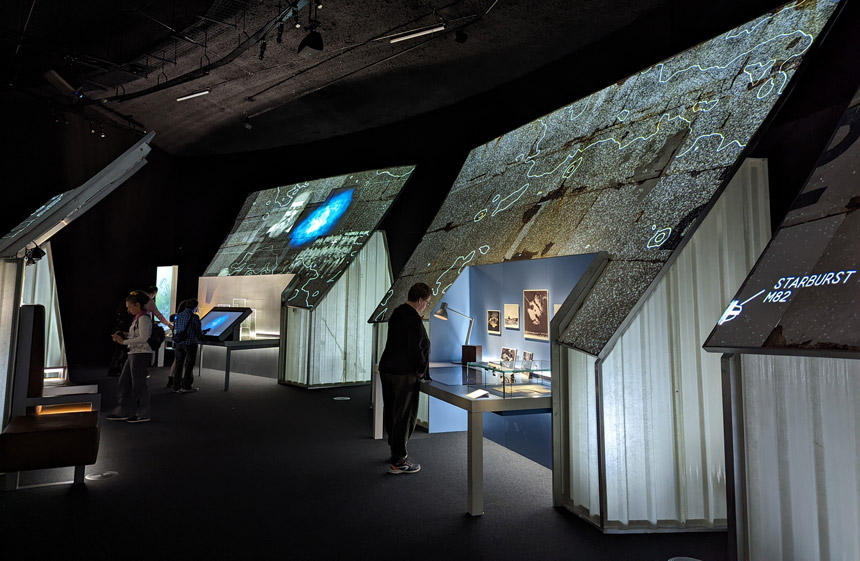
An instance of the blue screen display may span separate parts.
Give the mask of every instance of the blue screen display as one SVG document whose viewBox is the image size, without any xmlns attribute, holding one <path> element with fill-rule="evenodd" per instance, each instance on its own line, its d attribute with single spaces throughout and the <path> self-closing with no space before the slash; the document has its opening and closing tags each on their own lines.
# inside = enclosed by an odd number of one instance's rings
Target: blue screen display
<svg viewBox="0 0 860 561">
<path fill-rule="evenodd" d="M 235 323 L 242 315 L 243 311 L 209 311 L 201 321 L 201 328 L 207 336 L 218 337 L 235 324 Z"/>
</svg>

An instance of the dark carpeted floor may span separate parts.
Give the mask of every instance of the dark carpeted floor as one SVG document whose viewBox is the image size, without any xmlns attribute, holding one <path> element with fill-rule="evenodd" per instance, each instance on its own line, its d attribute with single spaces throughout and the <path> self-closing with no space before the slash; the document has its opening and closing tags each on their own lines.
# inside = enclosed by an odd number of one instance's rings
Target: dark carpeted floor
<svg viewBox="0 0 860 561">
<path fill-rule="evenodd" d="M 410 442 L 410 458 L 422 464 L 422 472 L 411 476 L 387 474 L 387 444 L 371 439 L 370 386 L 315 390 L 278 385 L 275 380 L 233 373 L 229 392 L 223 392 L 223 377 L 206 370 L 197 383 L 201 392 L 177 395 L 164 388 L 167 369 L 153 369 L 151 383 L 153 422 L 144 424 L 111 423 L 103 419 L 99 462 L 87 468 L 87 475 L 116 471 L 116 477 L 87 482 L 84 489 L 65 485 L 26 489 L 0 494 L 0 550 L 4 559 L 45 558 L 62 553 L 65 558 L 110 559 L 469 559 L 666 560 L 676 555 L 708 560 L 726 559 L 726 533 L 605 535 L 565 510 L 552 508 L 551 471 L 485 439 L 485 516 L 466 516 L 466 433 L 416 434 Z M 99 381 L 104 411 L 114 403 L 115 378 L 102 378 L 102 370 L 72 372 L 77 382 Z M 72 478 L 70 469 L 22 474 L 22 484 Z"/>
</svg>

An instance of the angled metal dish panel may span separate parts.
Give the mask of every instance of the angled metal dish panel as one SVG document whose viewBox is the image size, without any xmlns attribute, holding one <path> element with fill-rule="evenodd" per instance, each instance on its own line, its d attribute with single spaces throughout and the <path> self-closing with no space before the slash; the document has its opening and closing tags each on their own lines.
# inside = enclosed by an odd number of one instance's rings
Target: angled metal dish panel
<svg viewBox="0 0 860 561">
<path fill-rule="evenodd" d="M 40 245 L 118 187 L 147 163 L 146 158 L 151 149 L 149 145 L 155 135 L 154 131 L 148 134 L 81 186 L 63 193 L 52 198 L 11 231 L 0 239 L 0 257 L 13 258 L 31 244 Z"/>
<path fill-rule="evenodd" d="M 597 357 L 604 350 L 652 286 L 738 166 L 744 150 L 787 87 L 794 72 L 840 4 L 829 2 L 793 2 L 502 136 L 472 151 L 437 216 L 389 293 L 378 306 L 370 321 L 386 321 L 394 303 L 405 302 L 407 290 L 414 282 L 426 282 L 437 296 L 444 293 L 466 266 L 605 251 L 611 256 L 608 264 L 558 341 Z"/>
<path fill-rule="evenodd" d="M 784 220 L 704 344 L 705 350 L 717 352 L 737 352 L 850 358 L 860 356 L 860 211 L 860 90 L 858 90 L 831 138 L 830 142 Z"/>
</svg>

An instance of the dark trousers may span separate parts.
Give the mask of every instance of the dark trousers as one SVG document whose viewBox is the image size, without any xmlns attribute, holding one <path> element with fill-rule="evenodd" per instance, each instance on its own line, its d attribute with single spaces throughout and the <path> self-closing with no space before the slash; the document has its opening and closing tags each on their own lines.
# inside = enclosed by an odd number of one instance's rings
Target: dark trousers
<svg viewBox="0 0 860 561">
<path fill-rule="evenodd" d="M 146 379 L 148 372 L 148 368 L 152 353 L 131 353 L 128 357 L 117 382 L 117 406 L 114 413 L 121 415 L 135 415 L 142 418 L 150 418 L 150 397 Z"/>
<path fill-rule="evenodd" d="M 195 365 L 198 348 L 198 344 L 189 345 L 179 344 L 174 347 L 174 361 L 170 373 L 175 389 L 190 389 L 193 384 L 193 369 Z"/>
<path fill-rule="evenodd" d="M 420 390 L 420 378 L 418 374 L 406 374 L 396 375 L 380 373 L 384 408 L 383 413 L 383 424 L 388 436 L 388 442 L 391 452 L 391 463 L 398 464 L 407 458 L 407 443 L 414 431 L 416 425 Z"/>
</svg>

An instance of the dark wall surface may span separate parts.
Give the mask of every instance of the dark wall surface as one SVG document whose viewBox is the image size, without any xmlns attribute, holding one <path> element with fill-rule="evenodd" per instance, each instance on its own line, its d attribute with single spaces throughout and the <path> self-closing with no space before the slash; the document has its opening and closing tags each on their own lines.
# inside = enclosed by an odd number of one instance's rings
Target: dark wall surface
<svg viewBox="0 0 860 561">
<path fill-rule="evenodd" d="M 540 72 L 442 110 L 388 126 L 313 144 L 213 158 L 177 159 L 154 148 L 144 169 L 53 238 L 57 281 L 69 362 L 74 365 L 108 365 L 114 311 L 129 290 L 153 284 L 157 265 L 179 265 L 178 299 L 196 295 L 197 280 L 229 231 L 243 200 L 251 191 L 376 167 L 413 164 L 418 168 L 381 226 L 387 232 L 394 273 L 405 264 L 445 197 L 470 149 L 723 31 L 707 29 L 707 18 L 701 18 L 692 26 L 668 7 L 666 14 L 655 14 L 579 53 L 561 58 Z M 89 119 L 69 112 L 57 121 L 48 103 L 5 91 L 0 115 L 5 121 L 4 147 L 0 154 L 0 179 L 8 201 L 0 213 L 0 229 L 5 233 L 52 196 L 83 183 L 140 138 L 140 133 L 105 124 L 106 138 L 90 132 Z M 761 137 L 750 155 L 769 158 L 774 228 L 803 183 L 860 81 L 858 8 L 849 2 L 828 36 L 810 57 L 766 134 Z M 647 38 L 660 44 L 642 53 L 629 46 Z M 760 13 L 739 14 L 738 24 Z M 670 32 L 653 35 L 657 23 Z"/>
</svg>

